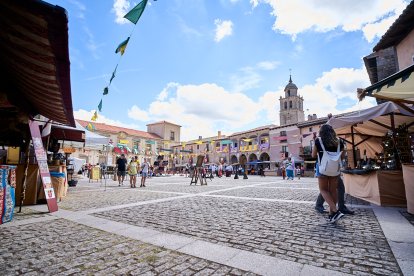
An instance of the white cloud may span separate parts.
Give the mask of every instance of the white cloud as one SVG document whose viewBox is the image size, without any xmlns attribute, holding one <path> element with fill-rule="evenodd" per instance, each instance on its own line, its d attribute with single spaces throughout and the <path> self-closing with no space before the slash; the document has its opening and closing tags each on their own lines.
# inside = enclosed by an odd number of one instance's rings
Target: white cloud
<svg viewBox="0 0 414 276">
<path fill-rule="evenodd" d="M 118 126 L 123 127 L 135 129 L 139 129 L 137 124 L 126 124 L 118 120 L 112 120 L 101 114 L 98 114 L 98 118 L 96 122 L 100 123 L 104 123 L 110 125 Z M 73 112 L 74 114 L 75 119 L 85 120 L 86 121 L 91 121 L 91 119 L 95 111 L 96 110 L 92 110 L 88 111 L 83 109 L 78 109 Z"/>
<path fill-rule="evenodd" d="M 341 101 L 352 100 L 356 103 L 350 108 L 358 108 L 358 101 L 356 97 L 356 92 L 357 88 L 364 88 L 370 85 L 367 74 L 364 68 L 359 69 L 347 68 L 335 68 L 328 72 L 324 72 L 321 77 L 317 79 L 315 84 L 306 85 L 299 90 L 300 94 L 304 97 L 304 105 L 305 109 L 309 109 L 309 113 L 315 113 L 319 116 L 325 116 L 329 113 L 336 114 L 345 112 L 350 109 L 340 110 L 336 107 Z M 373 106 L 368 101 L 362 105 Z"/>
<path fill-rule="evenodd" d="M 280 62 L 276 61 L 261 61 L 263 62 L 259 62 L 257 65 L 258 68 L 264 70 L 272 70 L 276 69 L 279 64 L 280 66 Z"/>
<path fill-rule="evenodd" d="M 258 87 L 260 82 L 262 79 L 261 75 L 257 72 L 255 68 L 251 67 L 245 67 L 240 69 L 237 73 L 230 76 L 230 80 L 231 90 L 234 91 L 246 91 Z"/>
<path fill-rule="evenodd" d="M 115 13 L 116 19 L 115 17 L 115 22 L 119 24 L 124 24 L 128 22 L 130 22 L 124 18 L 123 18 L 125 14 L 129 11 L 130 5 L 129 1 L 127 0 L 114 0 L 113 9 L 112 7 L 112 12 Z"/>
<path fill-rule="evenodd" d="M 232 35 L 233 29 L 233 22 L 230 20 L 226 20 L 216 19 L 214 22 L 215 26 L 216 24 L 215 36 L 215 40 L 216 42 L 220 42 L 224 37 Z"/>
<path fill-rule="evenodd" d="M 100 56 L 98 52 L 99 47 L 101 47 L 102 46 L 96 43 L 96 42 L 93 34 L 88 27 L 84 26 L 84 32 L 86 33 L 87 37 L 87 41 L 86 45 L 87 49 L 91 52 L 93 57 L 96 59 L 100 59 Z"/>
<path fill-rule="evenodd" d="M 362 30 L 366 39 L 371 42 L 373 37 L 384 34 L 390 25 L 408 4 L 403 0 L 367 0 L 363 1 L 357 0 L 343 0 L 331 1 L 309 0 L 292 0 L 288 1 L 280 0 L 251 0 L 250 2 L 254 8 L 259 3 L 265 3 L 271 6 L 273 10 L 271 14 L 276 17 L 273 27 L 273 29 L 282 33 L 291 35 L 294 40 L 297 34 L 310 30 L 318 32 L 326 32 L 339 28 L 346 32 Z"/>
<path fill-rule="evenodd" d="M 128 110 L 128 116 L 141 124 L 141 122 L 165 120 L 182 125 L 181 136 L 182 141 L 198 138 L 199 134 L 204 137 L 215 136 L 220 129 L 224 134 L 230 134 L 239 130 L 245 130 L 253 127 L 272 123 L 279 124 L 279 98 L 284 95 L 284 84 L 275 91 L 268 91 L 256 100 L 241 92 L 231 92 L 214 83 L 205 83 L 197 85 L 189 84 L 185 85 L 176 83 L 169 83 L 159 94 L 155 100 L 146 107 L 140 107 L 133 105 Z M 364 68 L 359 69 L 347 68 L 334 68 L 329 71 L 325 72 L 313 83 L 299 87 L 299 94 L 304 97 L 304 104 L 305 114 L 314 113 L 321 117 L 325 116 L 329 113 L 337 114 L 370 107 L 375 105 L 375 100 L 368 97 L 359 103 L 356 97 L 356 89 L 369 86 L 368 76 Z M 127 125 L 99 114 L 98 122 L 138 129 L 136 124 Z M 75 118 L 89 120 L 92 116 L 94 111 L 80 110 L 74 112 Z"/>
<path fill-rule="evenodd" d="M 128 117 L 138 121 L 146 122 L 150 120 L 147 112 L 139 108 L 138 106 L 134 105 L 130 108 L 132 109 L 128 109 Z"/>
</svg>

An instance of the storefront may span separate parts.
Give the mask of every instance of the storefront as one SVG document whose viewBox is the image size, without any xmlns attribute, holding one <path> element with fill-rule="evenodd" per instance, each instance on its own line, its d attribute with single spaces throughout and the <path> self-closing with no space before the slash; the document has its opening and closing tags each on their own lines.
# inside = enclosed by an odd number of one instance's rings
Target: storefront
<svg viewBox="0 0 414 276">
<path fill-rule="evenodd" d="M 15 196 L 16 204 L 20 205 L 23 193 L 26 200 L 37 203 L 41 199 L 46 199 L 50 211 L 57 211 L 55 191 L 52 186 L 46 155 L 47 141 L 42 141 L 41 136 L 42 129 L 38 126 L 43 123 L 38 115 L 42 115 L 55 123 L 75 127 L 75 121 L 73 115 L 70 81 L 70 65 L 68 49 L 68 21 L 66 9 L 40 1 L 7 0 L 0 2 L 0 67 L 2 74 L 0 74 L 0 145 L 7 150 L 6 154 L 1 154 L 0 165 L 8 165 L 11 159 L 7 158 L 14 152 L 16 165 L 15 170 L 8 168 L 8 175 L 16 175 L 15 182 L 8 178 L 6 185 L 16 185 Z M 34 179 L 33 186 L 27 185 L 32 177 L 32 173 L 41 175 L 42 186 Z M 28 174 L 23 174 L 27 166 Z"/>
<path fill-rule="evenodd" d="M 412 141 L 409 137 L 414 133 L 414 109 L 407 106 L 403 107 L 391 102 L 387 102 L 374 107 L 355 112 L 343 117 L 333 118 L 328 122 L 335 130 L 338 136 L 342 137 L 347 142 L 348 168 L 344 172 L 344 181 L 347 193 L 378 205 L 387 206 L 405 206 L 407 203 L 401 163 L 413 163 Z"/>
</svg>

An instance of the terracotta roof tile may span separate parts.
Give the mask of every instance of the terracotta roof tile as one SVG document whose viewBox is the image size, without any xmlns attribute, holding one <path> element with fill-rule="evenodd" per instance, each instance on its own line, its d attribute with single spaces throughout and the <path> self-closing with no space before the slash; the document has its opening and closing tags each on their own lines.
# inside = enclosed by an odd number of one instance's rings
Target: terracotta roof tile
<svg viewBox="0 0 414 276">
<path fill-rule="evenodd" d="M 98 132 L 101 131 L 105 132 L 114 133 L 124 132 L 128 134 L 128 135 L 140 137 L 150 139 L 162 139 L 161 137 L 155 134 L 133 129 L 121 127 L 110 125 L 108 125 L 104 123 L 91 122 L 77 119 L 76 121 L 77 121 L 84 127 L 85 127 L 90 123 L 93 125 Z"/>
<path fill-rule="evenodd" d="M 154 123 L 147 124 L 147 126 L 152 125 L 158 124 L 162 124 L 164 123 L 173 125 L 181 127 L 180 125 L 176 124 L 163 120 L 163 121 L 154 122 Z"/>
</svg>

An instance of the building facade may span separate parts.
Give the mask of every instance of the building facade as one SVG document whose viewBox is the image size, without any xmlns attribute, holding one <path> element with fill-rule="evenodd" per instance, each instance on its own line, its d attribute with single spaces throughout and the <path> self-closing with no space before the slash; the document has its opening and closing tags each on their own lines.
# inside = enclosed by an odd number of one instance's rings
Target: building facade
<svg viewBox="0 0 414 276">
<path fill-rule="evenodd" d="M 72 155 L 74 157 L 85 159 L 87 163 L 95 164 L 105 163 L 108 165 L 114 165 L 118 156 L 124 153 L 128 160 L 133 156 L 137 156 L 139 161 L 142 162 L 146 158 L 150 163 L 156 160 L 159 154 L 157 150 L 162 141 L 162 138 L 156 134 L 137 130 L 99 123 L 80 120 L 76 120 L 85 128 L 100 135 L 110 138 L 110 144 L 101 148 L 87 147 L 78 148 Z"/>
</svg>

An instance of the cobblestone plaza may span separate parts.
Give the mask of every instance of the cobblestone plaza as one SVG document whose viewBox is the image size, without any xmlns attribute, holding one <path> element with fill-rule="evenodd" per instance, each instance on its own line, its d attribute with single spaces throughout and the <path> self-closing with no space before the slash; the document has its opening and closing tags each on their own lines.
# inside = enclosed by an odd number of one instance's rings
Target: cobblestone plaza
<svg viewBox="0 0 414 276">
<path fill-rule="evenodd" d="M 0 249 L 0 270 L 2 275 L 68 275 L 72 274 L 103 275 L 335 275 L 414 275 L 414 231 L 413 218 L 402 209 L 373 206 L 361 200 L 346 195 L 347 206 L 356 211 L 355 215 L 345 217 L 336 224 L 327 224 L 324 216 L 314 211 L 314 201 L 319 193 L 316 178 L 304 178 L 287 181 L 277 177 L 263 177 L 251 176 L 247 179 L 215 178 L 205 186 L 189 186 L 190 179 L 182 176 L 149 178 L 146 188 L 131 189 L 127 183 L 120 187 L 112 180 L 102 183 L 89 183 L 86 179 L 79 182 L 78 186 L 69 188 L 68 195 L 59 204 L 59 212 L 48 214 L 46 205 L 24 207 L 22 213 L 16 213 L 13 222 L 0 226 L 2 241 Z"/>
</svg>

